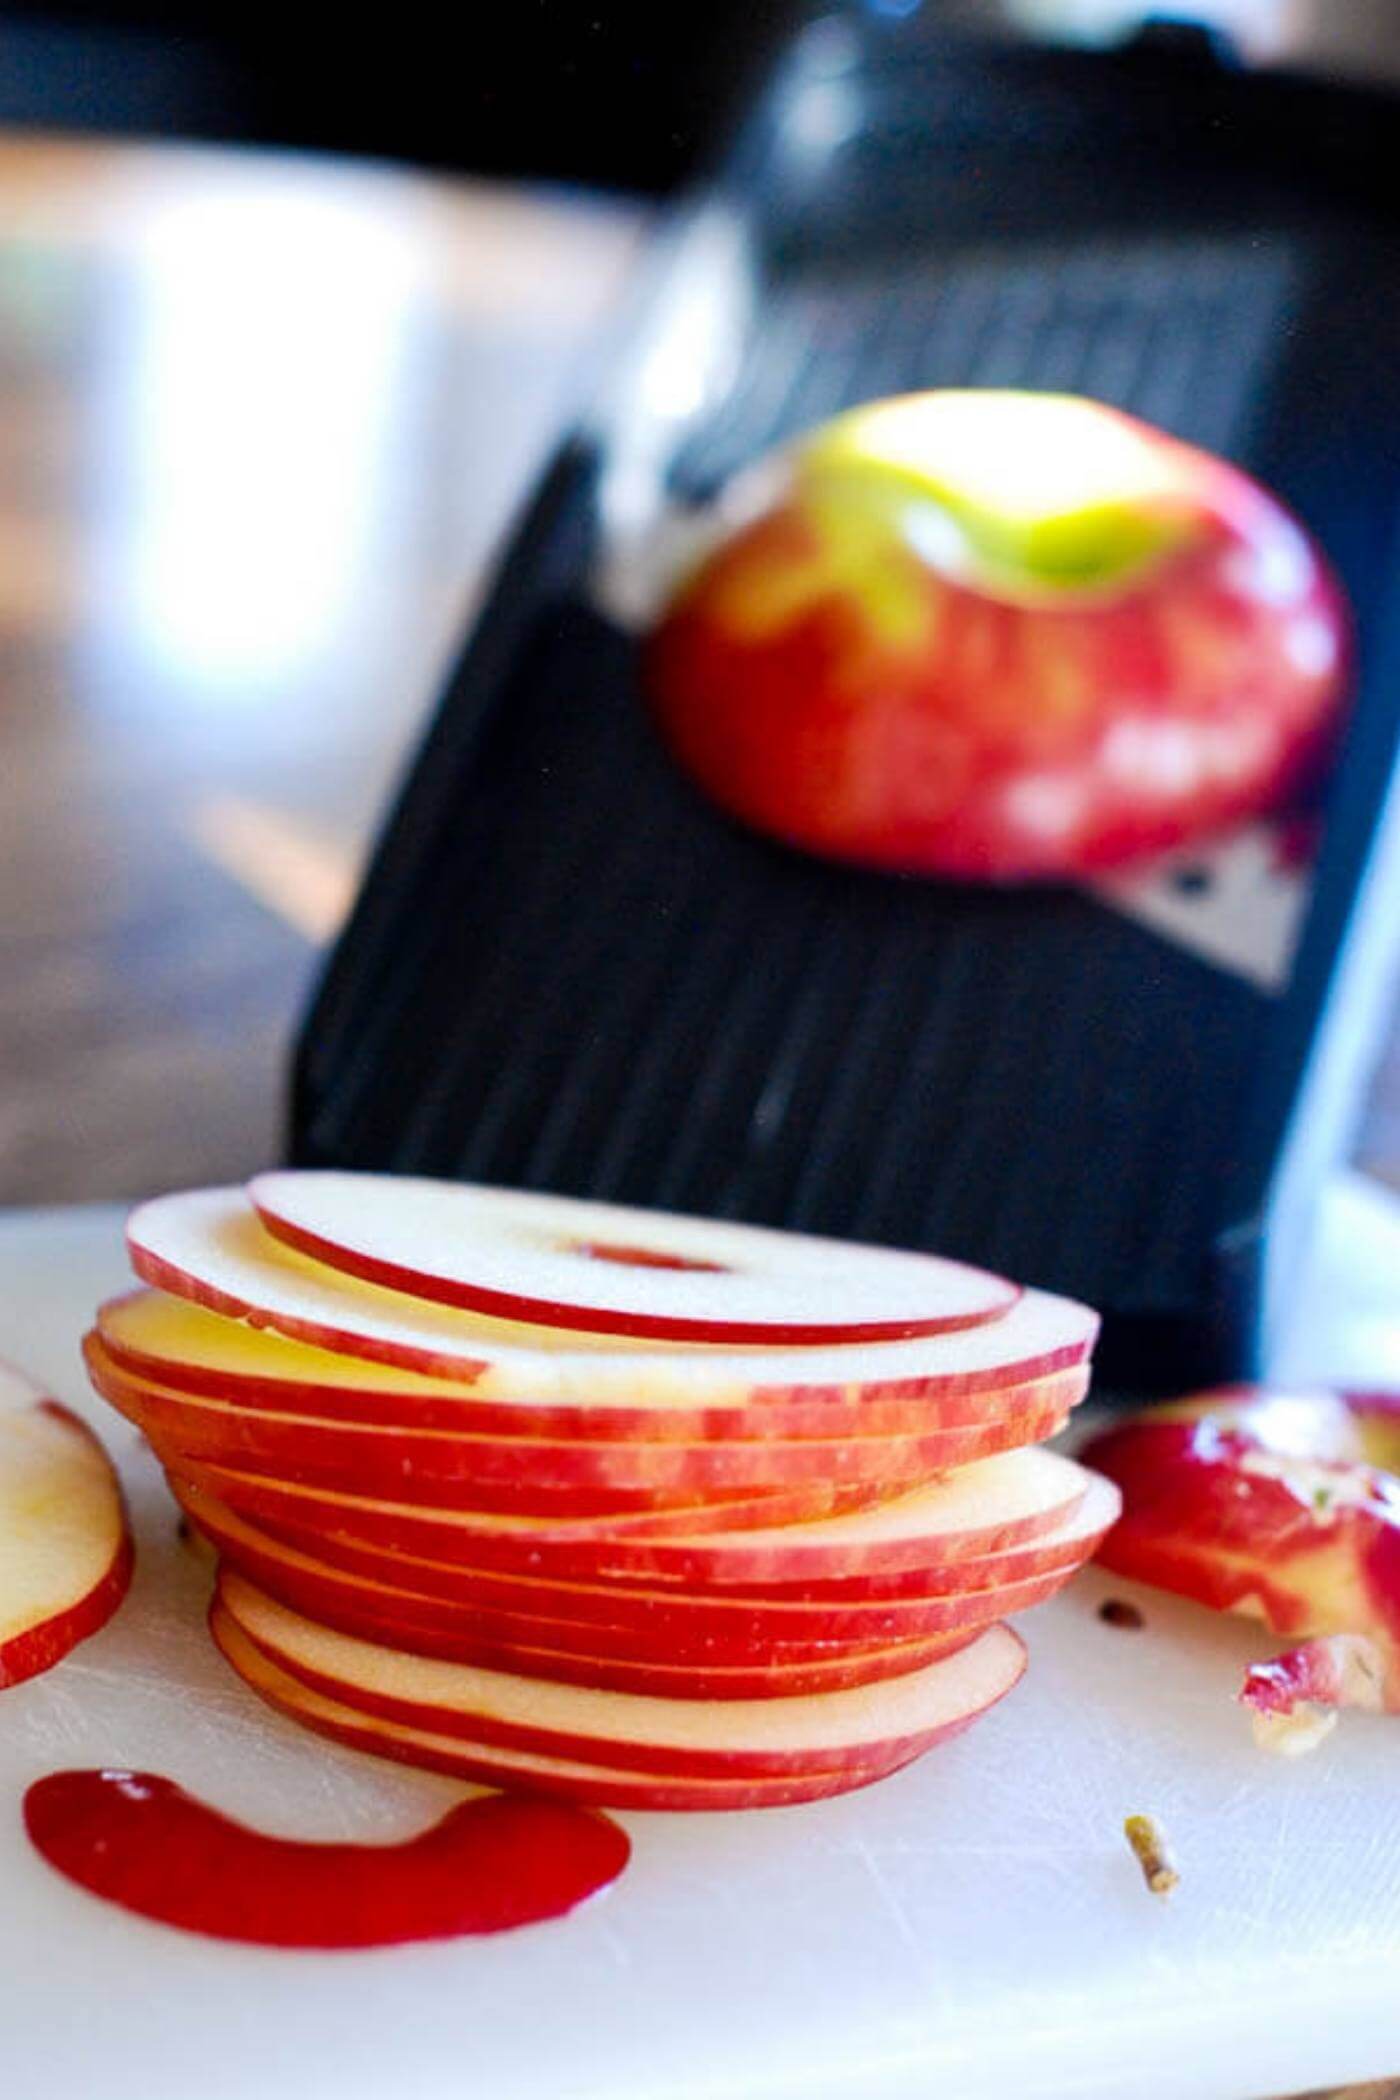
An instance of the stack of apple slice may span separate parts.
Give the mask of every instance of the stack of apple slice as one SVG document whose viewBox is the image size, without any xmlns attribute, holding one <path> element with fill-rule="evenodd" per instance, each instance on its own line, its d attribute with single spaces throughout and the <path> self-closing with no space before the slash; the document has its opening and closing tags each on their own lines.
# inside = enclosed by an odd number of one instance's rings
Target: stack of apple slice
<svg viewBox="0 0 1400 2100">
<path fill-rule="evenodd" d="M 148 1288 L 103 1306 L 85 1348 L 94 1386 L 149 1437 L 186 1514 L 222 1557 L 212 1630 L 228 1661 L 269 1701 L 313 1728 L 408 1762 L 601 1802 L 663 1807 L 746 1806 L 813 1798 L 876 1779 L 967 1724 L 1013 1686 L 1025 1663 L 1021 1643 L 999 1620 L 1052 1594 L 1092 1552 L 1119 1509 L 1116 1490 L 1068 1460 L 1039 1448 L 1086 1390 L 1096 1318 L 1083 1307 L 941 1259 L 556 1198 L 372 1176 L 291 1172 L 145 1204 L 128 1226 L 133 1265 Z"/>
</svg>

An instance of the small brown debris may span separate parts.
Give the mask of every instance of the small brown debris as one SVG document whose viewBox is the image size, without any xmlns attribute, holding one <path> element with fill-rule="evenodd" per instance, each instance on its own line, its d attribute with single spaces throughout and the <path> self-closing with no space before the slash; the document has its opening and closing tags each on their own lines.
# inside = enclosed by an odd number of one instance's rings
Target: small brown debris
<svg viewBox="0 0 1400 2100">
<path fill-rule="evenodd" d="M 186 1518 L 182 1516 L 177 1519 L 175 1528 L 177 1540 L 183 1545 L 190 1544 L 192 1535 L 191 1528 Z"/>
<path fill-rule="evenodd" d="M 1125 1630 L 1139 1630 L 1146 1624 L 1144 1615 L 1136 1605 L 1124 1599 L 1109 1598 L 1100 1605 L 1098 1615 L 1105 1624 Z"/>
<path fill-rule="evenodd" d="M 1153 1817 L 1136 1813 L 1125 1818 L 1124 1834 L 1141 1867 L 1147 1887 L 1154 1895 L 1165 1896 L 1178 1884 L 1180 1876 L 1171 1859 L 1164 1834 Z"/>
</svg>

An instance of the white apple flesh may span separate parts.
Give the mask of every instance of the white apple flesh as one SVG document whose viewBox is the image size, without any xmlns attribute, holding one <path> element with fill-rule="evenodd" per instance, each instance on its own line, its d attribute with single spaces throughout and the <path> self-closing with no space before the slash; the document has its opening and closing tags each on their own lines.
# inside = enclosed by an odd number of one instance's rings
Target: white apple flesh
<svg viewBox="0 0 1400 2100">
<path fill-rule="evenodd" d="M 107 1622 L 122 1601 L 130 1581 L 134 1553 L 119 1485 L 101 1444 L 85 1424 L 18 1372 L 0 1364 L 0 1689 L 44 1672 Z"/>
<path fill-rule="evenodd" d="M 425 1299 L 510 1319 L 605 1334 L 724 1344 L 780 1345 L 907 1338 L 974 1326 L 1009 1311 L 1019 1291 L 1003 1278 L 930 1255 L 848 1244 L 788 1232 L 549 1195 L 408 1177 L 290 1170 L 256 1176 L 247 1192 L 265 1227 L 281 1241 L 340 1272 Z M 842 1289 L 833 1297 L 830 1279 L 839 1264 Z"/>
<path fill-rule="evenodd" d="M 132 1265 L 145 1282 L 212 1310 L 336 1352 L 466 1381 L 482 1398 L 593 1405 L 703 1405 L 850 1397 L 893 1398 L 1010 1386 L 1086 1362 L 1097 1332 L 1098 1318 L 1082 1304 L 1046 1293 L 1025 1291 L 1006 1315 L 960 1331 L 909 1340 L 736 1351 L 694 1343 L 663 1346 L 626 1336 L 602 1337 L 529 1326 L 412 1299 L 400 1292 L 340 1275 L 272 1239 L 237 1189 L 213 1189 L 166 1196 L 138 1208 L 127 1225 Z"/>
</svg>

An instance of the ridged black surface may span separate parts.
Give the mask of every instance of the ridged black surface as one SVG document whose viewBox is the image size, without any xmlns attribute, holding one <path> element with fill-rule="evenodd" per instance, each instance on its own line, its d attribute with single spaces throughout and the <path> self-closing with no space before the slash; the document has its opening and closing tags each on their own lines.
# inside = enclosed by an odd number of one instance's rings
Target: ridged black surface
<svg viewBox="0 0 1400 2100">
<path fill-rule="evenodd" d="M 703 499 L 775 443 L 859 400 L 930 387 L 967 385 L 1027 387 L 1085 393 L 1133 412 L 1211 451 L 1236 455 L 1286 335 L 1306 269 L 1298 241 L 1267 224 L 1229 237 L 1153 236 L 1018 242 L 997 250 L 928 251 L 923 260 L 908 260 L 896 283 L 853 276 L 778 292 L 725 405 L 682 448 L 672 468 L 672 486 L 682 499 Z"/>
<path fill-rule="evenodd" d="M 1200 1288 L 1201 1251 L 1268 1002 L 1076 893 L 1005 894 L 854 873 L 788 853 L 732 828 L 684 784 L 654 738 L 634 682 L 633 645 L 586 608 L 543 617 L 463 786 L 429 932 L 396 951 L 375 1020 L 375 1054 L 330 1090 L 304 1134 L 307 1156 L 604 1196 L 971 1254 L 1021 1276 L 1128 1310 L 1167 1310 Z"/>
<path fill-rule="evenodd" d="M 1247 1370 L 1254 1350 L 1259 1259 L 1299 1089 L 1328 1011 L 1329 987 L 1393 754 L 1399 677 L 1388 677 L 1400 447 L 1400 377 L 1365 345 L 1400 338 L 1390 230 L 1335 211 L 1313 167 L 1303 193 L 1258 167 L 1223 189 L 1217 131 L 1179 138 L 1143 76 L 1131 76 L 1172 196 L 1159 225 L 1119 168 L 1086 153 L 1076 175 L 1067 140 L 1095 129 L 1093 108 L 1058 128 L 1049 102 L 1018 104 L 1015 155 L 986 176 L 997 121 L 965 122 L 946 155 L 923 136 L 910 71 L 879 74 L 904 111 L 882 141 L 876 125 L 796 181 L 776 117 L 737 154 L 760 252 L 767 213 L 774 239 L 758 318 L 724 399 L 675 435 L 667 474 L 674 501 L 698 500 L 774 441 L 856 399 L 931 383 L 1015 384 L 1089 391 L 1241 461 L 1278 486 L 1319 532 L 1357 603 L 1364 676 L 1293 984 L 1271 998 L 1072 891 L 1003 892 L 876 877 L 806 859 L 742 833 L 695 795 L 660 752 L 637 690 L 635 645 L 590 606 L 602 442 L 581 434 L 559 454 L 451 682 L 307 1025 L 298 1064 L 291 1150 L 297 1159 L 546 1187 L 949 1251 L 1091 1299 L 1108 1315 L 1102 1362 L 1124 1387 L 1167 1389 Z M 1123 152 L 1137 122 L 1116 76 L 1100 107 Z M 994 247 L 985 232 L 1005 203 L 1010 232 Z M 1274 105 L 1262 130 L 1276 160 Z"/>
</svg>

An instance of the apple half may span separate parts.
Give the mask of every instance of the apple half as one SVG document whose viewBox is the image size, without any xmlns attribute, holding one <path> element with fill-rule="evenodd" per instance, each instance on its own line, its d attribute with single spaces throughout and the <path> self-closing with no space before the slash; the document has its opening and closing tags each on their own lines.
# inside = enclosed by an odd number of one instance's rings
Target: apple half
<svg viewBox="0 0 1400 2100">
<path fill-rule="evenodd" d="M 1060 395 L 986 389 L 937 391 L 865 404 L 810 433 L 751 481 L 734 524 L 676 589 L 645 649 L 644 681 L 660 731 L 679 764 L 708 795 L 747 825 L 814 853 L 897 871 L 999 881 L 1062 880 L 1123 867 L 1285 805 L 1313 784 L 1335 736 L 1351 653 L 1343 599 L 1317 547 L 1271 494 L 1235 468 L 1096 401 Z"/>
<path fill-rule="evenodd" d="M 417 1297 L 521 1322 L 657 1340 L 770 1345 L 887 1340 L 958 1330 L 996 1318 L 1014 1305 L 1019 1289 L 1001 1277 L 935 1256 L 834 1241 L 744 1224 L 682 1216 L 552 1195 L 409 1177 L 284 1169 L 262 1174 L 249 1183 L 249 1199 L 271 1235 L 337 1271 Z"/>
<path fill-rule="evenodd" d="M 517 1323 L 420 1300 L 331 1270 L 271 1238 L 239 1189 L 209 1189 L 162 1197 L 136 1208 L 127 1225 L 132 1266 L 146 1283 L 211 1310 L 331 1351 L 467 1382 L 483 1399 L 595 1406 L 766 1404 L 770 1401 L 915 1397 L 1011 1386 L 1086 1363 L 1096 1337 L 1098 1316 L 1075 1301 L 1028 1289 L 1002 1317 L 950 1333 L 906 1340 L 735 1350 L 694 1343 L 655 1344 L 627 1336 L 602 1337 Z"/>
<path fill-rule="evenodd" d="M 0 1689 L 44 1672 L 106 1623 L 126 1596 L 133 1568 L 133 1546 L 118 1480 L 99 1441 L 86 1424 L 13 1369 L 0 1364 Z"/>
</svg>

